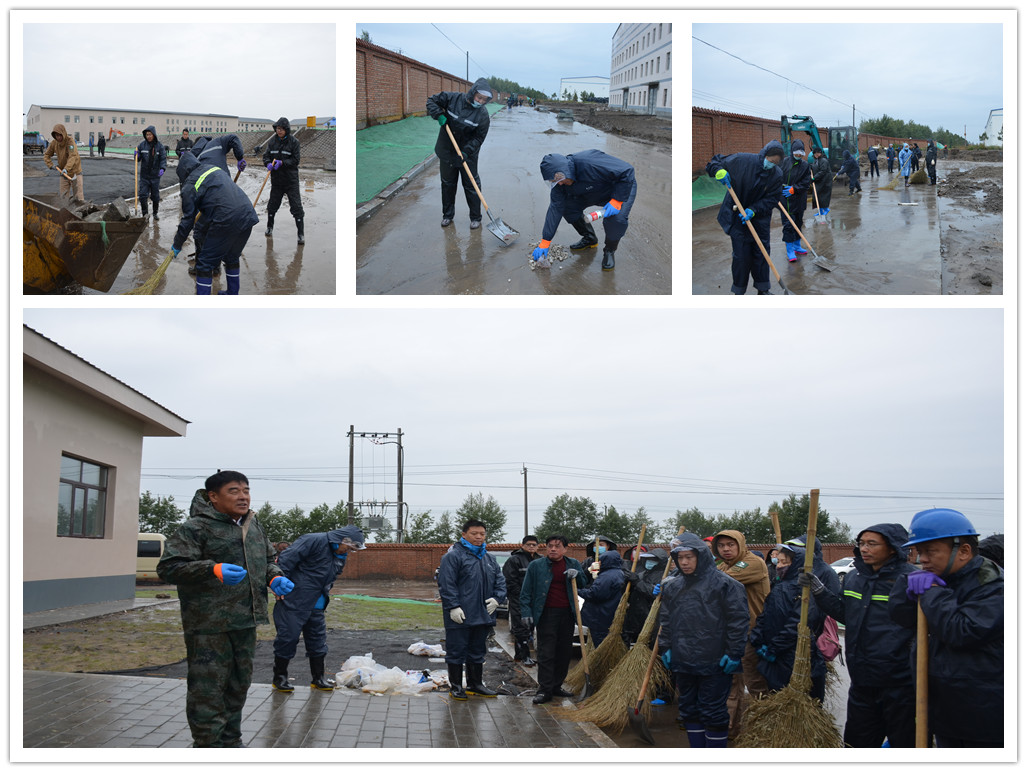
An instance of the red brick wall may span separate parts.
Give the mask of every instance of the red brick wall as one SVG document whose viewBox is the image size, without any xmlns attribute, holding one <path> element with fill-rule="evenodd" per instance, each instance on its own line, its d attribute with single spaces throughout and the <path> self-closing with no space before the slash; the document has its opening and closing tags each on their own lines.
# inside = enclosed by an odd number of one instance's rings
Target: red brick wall
<svg viewBox="0 0 1027 772">
<path fill-rule="evenodd" d="M 361 129 L 368 126 L 391 122 L 413 115 L 424 115 L 427 96 L 444 91 L 468 91 L 471 85 L 468 81 L 384 48 L 356 39 L 356 128 Z"/>
</svg>

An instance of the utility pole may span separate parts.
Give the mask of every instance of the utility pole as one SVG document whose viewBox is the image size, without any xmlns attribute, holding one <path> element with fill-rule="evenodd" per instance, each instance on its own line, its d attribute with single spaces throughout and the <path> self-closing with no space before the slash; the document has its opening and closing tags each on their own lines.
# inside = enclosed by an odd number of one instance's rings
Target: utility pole
<svg viewBox="0 0 1027 772">
<path fill-rule="evenodd" d="M 527 472 L 526 465 L 522 464 L 522 473 L 524 477 L 524 537 L 527 537 L 528 533 L 528 493 Z"/>
<path fill-rule="evenodd" d="M 399 427 L 396 434 L 398 447 L 397 454 L 397 542 L 403 543 L 403 461 L 402 431 Z"/>
<path fill-rule="evenodd" d="M 354 426 L 351 424 L 348 435 L 349 439 L 349 469 L 348 492 L 348 524 L 353 526 L 354 522 Z"/>
<path fill-rule="evenodd" d="M 853 103 L 852 108 L 852 124 L 854 127 L 856 126 L 855 121 L 855 106 Z"/>
<path fill-rule="evenodd" d="M 469 83 L 469 50 L 465 54 L 465 78 Z"/>
</svg>

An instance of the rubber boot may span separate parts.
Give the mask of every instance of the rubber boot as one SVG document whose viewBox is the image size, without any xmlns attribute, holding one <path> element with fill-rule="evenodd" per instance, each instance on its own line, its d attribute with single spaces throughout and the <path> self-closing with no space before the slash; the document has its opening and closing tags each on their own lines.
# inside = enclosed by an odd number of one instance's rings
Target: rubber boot
<svg viewBox="0 0 1027 772">
<path fill-rule="evenodd" d="M 197 275 L 196 280 L 196 295 L 212 295 L 212 276 L 208 275 L 205 276 Z"/>
<path fill-rule="evenodd" d="M 459 664 L 447 663 L 448 667 L 448 676 L 450 684 L 450 697 L 454 700 L 466 701 L 469 697 L 463 688 L 463 665 Z"/>
<path fill-rule="evenodd" d="M 595 247 L 599 242 L 591 223 L 586 222 L 583 218 L 571 224 L 577 232 L 583 238 L 568 247 L 572 250 L 578 250 Z"/>
<path fill-rule="evenodd" d="M 297 234 L 297 243 L 301 245 L 305 243 L 304 236 L 304 225 L 303 218 L 296 218 Z"/>
<path fill-rule="evenodd" d="M 273 229 L 274 225 L 274 217 L 273 213 L 268 215 L 267 225 L 265 233 L 265 236 L 268 237 L 272 236 Z"/>
<path fill-rule="evenodd" d="M 159 221 L 158 210 L 158 206 L 155 202 L 153 209 L 153 220 L 155 221 Z"/>
<path fill-rule="evenodd" d="M 610 241 L 605 241 L 602 265 L 602 271 L 610 271 L 614 270 L 615 262 L 615 253 L 619 241 L 614 242 Z"/>
<path fill-rule="evenodd" d="M 518 662 L 522 662 L 528 655 L 525 651 L 525 642 L 515 642 L 515 649 L 514 660 Z"/>
<path fill-rule="evenodd" d="M 683 724 L 683 728 L 687 732 L 690 748 L 706 748 L 706 730 L 704 725 L 695 723 L 688 722 Z"/>
<path fill-rule="evenodd" d="M 514 658 L 520 660 L 523 666 L 529 667 L 534 665 L 537 663 L 531 658 L 529 641 L 524 641 L 516 645 L 520 653 L 519 656 Z"/>
<path fill-rule="evenodd" d="M 808 254 L 807 250 L 803 246 L 801 239 L 793 242 L 794 246 L 794 251 L 796 255 L 804 255 Z"/>
<path fill-rule="evenodd" d="M 272 686 L 274 690 L 282 692 L 290 693 L 294 691 L 294 687 L 289 682 L 287 673 L 289 660 L 284 658 L 275 657 L 273 669 L 273 677 Z"/>
<path fill-rule="evenodd" d="M 224 294 L 233 295 L 239 295 L 240 285 L 240 268 L 237 266 L 231 269 L 226 267 L 225 272 L 227 287 L 227 292 Z"/>
<path fill-rule="evenodd" d="M 325 655 L 314 657 L 309 658 L 311 674 L 311 688 L 326 691 L 334 691 L 336 684 L 335 680 L 325 676 L 324 669 Z"/>
<path fill-rule="evenodd" d="M 785 242 L 787 254 L 787 258 L 789 262 L 793 262 L 797 260 L 797 256 L 796 256 L 793 242 Z"/>
<path fill-rule="evenodd" d="M 705 727 L 705 747 L 710 748 L 727 748 L 728 729 L 724 727 Z"/>
<path fill-rule="evenodd" d="M 468 685 L 466 689 L 466 694 L 484 697 L 496 697 L 498 693 L 484 686 L 483 679 L 483 663 L 466 663 Z"/>
</svg>

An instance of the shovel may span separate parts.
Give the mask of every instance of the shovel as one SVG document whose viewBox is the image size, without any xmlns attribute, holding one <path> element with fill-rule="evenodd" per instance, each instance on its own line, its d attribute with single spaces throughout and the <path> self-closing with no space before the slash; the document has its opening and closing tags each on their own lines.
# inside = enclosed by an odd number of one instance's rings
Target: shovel
<svg viewBox="0 0 1027 772">
<path fill-rule="evenodd" d="M 779 285 L 785 294 L 795 294 L 790 292 L 783 282 L 766 249 L 757 234 L 754 227 L 750 221 L 745 221 L 749 229 L 753 238 L 767 262 Z M 739 213 L 744 213 L 745 210 L 731 186 L 727 184 L 728 191 L 732 198 Z"/>
<path fill-rule="evenodd" d="M 270 169 L 266 175 L 264 180 L 253 203 L 254 209 L 267 182 L 270 176 Z"/>
<path fill-rule="evenodd" d="M 811 177 L 813 180 L 813 190 L 816 207 L 816 211 L 814 214 L 814 222 L 820 224 L 828 224 L 826 215 L 821 208 L 819 203 L 819 199 L 816 187 L 815 180 L 812 169 L 810 169 Z"/>
<path fill-rule="evenodd" d="M 928 670 L 928 652 L 929 644 L 927 619 L 918 599 L 917 610 L 917 647 L 916 670 L 915 713 L 915 748 L 928 748 L 928 688 L 927 684 Z"/>
<path fill-rule="evenodd" d="M 827 264 L 825 260 L 817 254 L 811 245 L 790 216 L 782 202 L 778 201 L 779 207 L 807 247 L 814 256 L 812 263 L 818 267 L 830 272 L 833 271 L 833 267 Z"/>
<path fill-rule="evenodd" d="M 494 218 L 465 160 L 458 144 L 448 124 L 444 124 L 447 133 L 455 149 L 462 161 L 463 167 L 489 218 L 488 230 L 492 233 L 506 246 L 511 245 L 520 233 L 505 224 L 501 218 Z"/>
<path fill-rule="evenodd" d="M 134 186 L 134 201 L 133 206 L 134 210 L 134 214 L 138 214 L 138 180 L 139 162 L 137 156 L 138 151 L 134 151 L 133 155 L 134 165 L 134 177 L 135 181 Z"/>
<path fill-rule="evenodd" d="M 571 599 L 571 603 L 574 607 L 576 612 L 580 646 L 581 648 L 582 664 L 584 672 L 584 690 L 582 699 L 586 699 L 594 694 L 590 678 L 588 664 L 588 656 L 586 648 L 580 609 L 578 601 L 576 578 L 572 578 L 571 581 L 574 598 Z"/>
<path fill-rule="evenodd" d="M 657 656 L 659 645 L 659 636 L 662 629 L 662 625 L 658 630 L 653 642 L 653 648 L 635 707 L 628 709 L 628 719 L 632 728 L 641 739 L 650 744 L 655 746 L 655 740 L 650 731 L 644 716 L 641 712 Z"/>
</svg>

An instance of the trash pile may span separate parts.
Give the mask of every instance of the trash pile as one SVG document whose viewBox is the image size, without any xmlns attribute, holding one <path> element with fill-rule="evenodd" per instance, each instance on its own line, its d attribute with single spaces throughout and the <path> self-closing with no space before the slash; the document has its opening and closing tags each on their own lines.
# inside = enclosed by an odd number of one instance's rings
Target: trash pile
<svg viewBox="0 0 1027 772">
<path fill-rule="evenodd" d="M 359 689 L 366 693 L 378 695 L 415 695 L 430 692 L 436 689 L 449 687 L 447 675 L 444 671 L 414 670 L 404 671 L 396 667 L 387 668 L 374 660 L 370 651 L 365 656 L 354 656 L 347 659 L 336 676 L 337 684 L 348 688 Z M 423 642 L 414 645 L 425 646 Z"/>
<path fill-rule="evenodd" d="M 532 256 L 532 252 L 538 246 L 538 242 L 529 244 L 530 250 L 528 254 L 528 263 L 532 271 L 542 268 L 549 268 L 555 262 L 561 262 L 572 256 L 567 247 L 560 245 L 555 245 L 551 246 L 548 256 L 543 260 L 536 261 Z"/>
</svg>

